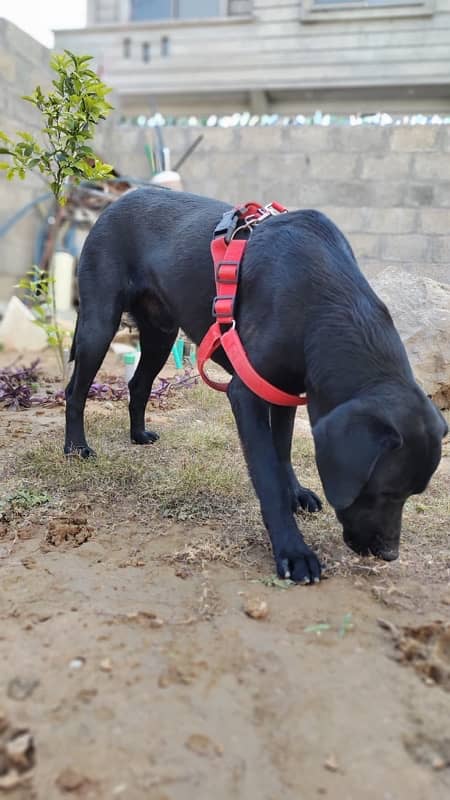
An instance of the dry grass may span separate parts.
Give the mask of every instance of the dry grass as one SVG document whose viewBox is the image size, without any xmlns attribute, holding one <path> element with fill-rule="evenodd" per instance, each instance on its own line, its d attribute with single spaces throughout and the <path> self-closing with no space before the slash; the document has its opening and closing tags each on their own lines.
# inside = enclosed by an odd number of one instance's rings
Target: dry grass
<svg viewBox="0 0 450 800">
<path fill-rule="evenodd" d="M 189 544 L 170 555 L 171 560 L 189 564 L 219 560 L 229 563 L 247 563 L 268 547 L 268 538 L 261 521 L 258 504 L 249 480 L 230 409 L 225 397 L 202 386 L 179 392 L 175 404 L 163 425 L 154 424 L 162 436 L 157 444 L 146 447 L 131 446 L 128 437 L 128 416 L 125 404 L 117 403 L 106 413 L 104 408 L 91 405 L 88 414 L 88 438 L 99 454 L 95 460 L 67 459 L 62 454 L 62 443 L 51 434 L 45 434 L 24 452 L 11 454 L 3 475 L 18 491 L 46 492 L 51 498 L 51 505 L 69 504 L 83 496 L 105 508 L 131 508 L 145 525 L 151 517 L 204 526 L 202 535 L 189 539 Z M 404 524 L 405 554 L 418 553 L 426 545 L 448 555 L 447 530 L 450 508 L 448 474 L 435 479 L 426 494 L 410 499 L 405 507 Z M 340 528 L 330 507 L 326 505 L 324 511 L 316 515 L 301 514 L 299 521 L 307 541 L 317 549 L 331 572 L 369 572 L 372 568 L 366 559 L 363 564 L 343 546 Z M 293 464 L 303 483 L 324 497 L 315 464 L 312 440 L 309 436 L 295 436 L 293 450 Z M 372 564 L 375 574 L 380 565 Z"/>
</svg>

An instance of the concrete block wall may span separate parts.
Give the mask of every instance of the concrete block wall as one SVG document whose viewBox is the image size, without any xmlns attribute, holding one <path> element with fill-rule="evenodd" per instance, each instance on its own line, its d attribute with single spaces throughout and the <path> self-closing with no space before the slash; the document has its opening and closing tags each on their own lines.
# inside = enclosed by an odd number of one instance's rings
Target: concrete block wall
<svg viewBox="0 0 450 800">
<path fill-rule="evenodd" d="M 450 126 L 410 127 L 341 127 L 208 128 L 203 129 L 204 140 L 180 170 L 186 190 L 223 199 L 232 203 L 250 200 L 266 202 L 275 199 L 292 208 L 317 208 L 328 214 L 348 236 L 364 272 L 370 279 L 387 266 L 396 265 L 413 273 L 450 283 Z M 152 129 L 118 127 L 112 119 L 99 130 L 96 145 L 99 154 L 126 175 L 149 179 L 149 169 L 144 150 L 145 143 L 152 143 Z M 37 219 L 35 214 L 0 241 L 0 300 L 5 300 L 17 279 L 30 266 Z M 0 175 L 0 222 L 43 188 L 39 185 L 17 182 L 8 185 Z M 173 164 L 199 134 L 199 129 L 166 128 L 163 133 L 166 146 L 170 146 Z"/>
<path fill-rule="evenodd" d="M 22 99 L 23 95 L 31 93 L 36 85 L 47 86 L 51 80 L 49 67 L 50 51 L 10 22 L 0 18 L 0 129 L 13 138 L 17 130 L 25 130 L 35 134 L 39 128 L 39 116 L 33 106 Z M 0 239 L 0 302 L 4 303 L 13 292 L 17 280 L 32 266 L 33 244 L 41 219 L 36 208 L 25 217 L 8 233 Z M 33 199 L 45 193 L 49 188 L 37 177 L 27 177 L 25 181 L 15 180 L 11 182 L 7 181 L 4 172 L 0 172 L 0 227 L 21 208 Z M 4 156 L 0 156 L 1 161 L 7 160 Z"/>
<path fill-rule="evenodd" d="M 232 203 L 254 199 L 263 201 L 278 200 L 291 208 L 317 208 L 328 214 L 346 233 L 365 273 L 371 278 L 386 266 L 396 265 L 414 273 L 450 283 L 450 126 L 406 127 L 319 127 L 301 128 L 281 127 L 263 128 L 205 129 L 203 142 L 180 170 L 186 190 L 223 199 Z M 111 129 L 99 139 L 103 155 L 125 173 L 141 176 L 149 175 L 144 153 L 144 144 L 153 140 L 149 129 Z M 164 129 L 165 144 L 171 148 L 173 164 L 198 134 L 198 129 Z"/>
</svg>

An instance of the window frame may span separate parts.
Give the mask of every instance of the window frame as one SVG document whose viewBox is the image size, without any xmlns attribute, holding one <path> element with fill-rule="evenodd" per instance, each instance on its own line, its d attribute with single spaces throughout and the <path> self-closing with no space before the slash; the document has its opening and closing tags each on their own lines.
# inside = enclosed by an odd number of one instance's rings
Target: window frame
<svg viewBox="0 0 450 800">
<path fill-rule="evenodd" d="M 378 4 L 374 2 L 369 5 L 365 0 L 355 0 L 355 2 L 347 2 L 343 0 L 339 2 L 321 3 L 317 4 L 315 0 L 303 0 L 301 15 L 301 23 L 313 23 L 325 21 L 347 21 L 363 19 L 367 20 L 373 18 L 377 19 L 381 18 L 420 17 L 431 16 L 434 12 L 435 0 L 391 0 Z"/>
<path fill-rule="evenodd" d="M 211 20 L 226 19 L 230 18 L 229 11 L 229 0 L 219 0 L 220 9 L 218 14 L 213 16 L 187 17 L 183 17 L 176 13 L 179 8 L 179 0 L 170 0 L 171 8 L 171 15 L 168 17 L 153 17 L 146 19 L 135 19 L 132 15 L 132 4 L 130 1 L 129 16 L 128 21 L 133 24 L 142 24 L 187 22 L 201 20 Z"/>
</svg>

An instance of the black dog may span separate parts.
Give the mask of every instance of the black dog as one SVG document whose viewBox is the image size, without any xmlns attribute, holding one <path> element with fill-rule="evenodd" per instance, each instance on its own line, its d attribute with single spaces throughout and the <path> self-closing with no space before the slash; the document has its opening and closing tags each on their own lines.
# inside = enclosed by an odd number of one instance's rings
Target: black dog
<svg viewBox="0 0 450 800">
<path fill-rule="evenodd" d="M 315 443 L 317 464 L 327 499 L 335 509 L 347 544 L 359 554 L 373 553 L 389 561 L 398 557 L 402 510 L 408 495 L 423 492 L 440 459 L 442 439 L 447 430 L 444 419 L 415 381 L 403 346 L 385 305 L 378 299 L 361 273 L 347 240 L 331 221 L 319 212 L 307 210 L 287 213 L 265 221 L 252 232 L 242 265 L 236 316 L 238 330 L 252 365 L 265 379 L 289 393 L 308 392 L 308 408 Z M 210 243 L 215 226 L 229 206 L 216 200 L 155 188 L 132 191 L 103 212 L 86 240 L 79 267 L 80 310 L 72 353 L 76 364 L 67 390 L 66 435 L 65 452 L 92 455 L 84 434 L 83 415 L 88 390 L 118 327 L 123 311 L 131 312 L 140 330 L 141 360 L 130 385 L 131 440 L 141 445 L 156 441 L 158 435 L 145 429 L 144 414 L 152 383 L 168 357 L 179 327 L 198 345 L 210 325 L 212 300 L 215 290 Z M 313 512 L 321 509 L 317 495 L 298 484 L 290 458 L 295 409 L 269 405 L 257 397 L 234 374 L 228 392 L 248 467 L 272 543 L 278 574 L 300 582 L 318 582 L 321 566 L 299 531 L 292 513 L 299 507 Z M 232 374 L 233 370 L 221 349 L 214 359 Z"/>
</svg>

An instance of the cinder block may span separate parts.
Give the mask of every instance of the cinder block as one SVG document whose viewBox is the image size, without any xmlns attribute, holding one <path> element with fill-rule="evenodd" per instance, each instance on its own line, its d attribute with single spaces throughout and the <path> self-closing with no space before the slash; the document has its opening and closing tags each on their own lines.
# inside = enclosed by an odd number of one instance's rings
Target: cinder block
<svg viewBox="0 0 450 800">
<path fill-rule="evenodd" d="M 404 185 L 403 199 L 400 204 L 409 207 L 432 206 L 439 205 L 436 199 L 436 194 L 439 187 L 434 183 L 424 184 L 409 182 Z M 446 199 L 450 200 L 450 197 Z"/>
<path fill-rule="evenodd" d="M 406 191 L 407 183 L 399 181 L 379 180 L 380 181 L 370 180 L 360 181 L 361 186 L 364 187 L 364 192 L 360 192 L 358 200 L 354 199 L 356 204 L 359 200 L 362 206 L 379 208 L 404 207 L 404 198 Z"/>
<path fill-rule="evenodd" d="M 398 262 L 406 261 L 410 262 L 424 260 L 430 255 L 432 238 L 421 234 L 409 235 L 403 234 L 401 235 L 391 235 L 383 237 L 382 242 L 381 253 L 383 260 Z"/>
<path fill-rule="evenodd" d="M 315 207 L 330 206 L 340 206 L 344 208 L 352 208 L 359 206 L 386 205 L 384 194 L 388 195 L 390 200 L 389 205 L 397 205 L 395 201 L 401 197 L 401 190 L 393 185 L 394 203 L 392 200 L 390 188 L 373 182 L 354 180 L 324 180 L 320 181 L 312 181 L 311 193 L 316 196 Z"/>
<path fill-rule="evenodd" d="M 350 180 L 356 176 L 356 159 L 354 155 L 331 152 L 333 153 L 329 153 L 315 154 L 310 157 L 309 172 L 312 178 L 318 178 L 324 180 Z"/>
<path fill-rule="evenodd" d="M 372 258 L 377 259 L 380 255 L 380 248 L 381 240 L 379 236 L 375 234 L 359 233 L 354 233 L 351 238 L 351 245 L 357 259 L 363 259 Z"/>
<path fill-rule="evenodd" d="M 434 206 L 439 207 L 446 208 L 450 207 L 450 181 L 434 181 L 434 187 L 433 196 L 434 202 L 429 203 L 430 206 Z"/>
<path fill-rule="evenodd" d="M 419 212 L 414 209 L 399 207 L 393 208 L 368 208 L 364 209 L 364 213 L 366 228 L 366 232 L 374 232 L 382 234 L 390 234 L 413 233 L 418 231 L 418 218 Z"/>
<path fill-rule="evenodd" d="M 431 153 L 416 153 L 414 157 L 413 172 L 413 176 L 418 179 L 423 180 L 450 180 L 450 159 L 441 152 L 435 152 Z"/>
<path fill-rule="evenodd" d="M 333 138 L 334 148 L 338 151 L 346 153 L 356 153 L 379 154 L 387 153 L 389 149 L 390 143 L 389 137 L 391 132 L 388 128 L 377 127 L 357 126 L 353 127 L 344 126 L 328 129 Z"/>
<path fill-rule="evenodd" d="M 386 179 L 391 181 L 397 179 L 405 179 L 409 174 L 412 156 L 408 154 L 400 153 L 395 154 L 379 155 L 375 156 L 369 155 L 365 155 L 361 163 L 361 170 L 360 175 L 363 179 L 378 180 Z"/>
<path fill-rule="evenodd" d="M 315 126 L 309 127 L 289 127 L 283 128 L 283 146 L 291 152 L 297 152 L 306 154 L 319 153 L 317 152 L 330 153 L 335 149 L 334 140 L 335 130 L 331 128 Z"/>
<path fill-rule="evenodd" d="M 331 206 L 322 206 L 321 211 L 329 217 L 346 235 L 358 232 L 361 233 L 367 231 L 366 221 L 367 219 L 367 212 L 372 210 L 367 208 L 353 207 Z"/>
<path fill-rule="evenodd" d="M 450 234 L 450 209 L 444 208 L 423 208 L 420 212 L 420 230 L 428 235 L 433 234 L 442 234 L 440 235 Z"/>
<path fill-rule="evenodd" d="M 403 126 L 390 129 L 390 142 L 392 151 L 408 152 L 432 150 L 436 148 L 439 132 L 439 126 Z"/>
</svg>

